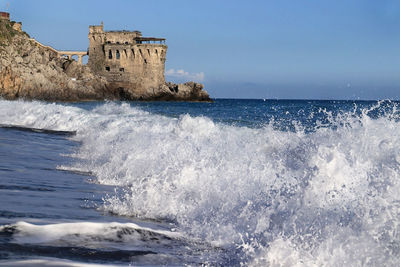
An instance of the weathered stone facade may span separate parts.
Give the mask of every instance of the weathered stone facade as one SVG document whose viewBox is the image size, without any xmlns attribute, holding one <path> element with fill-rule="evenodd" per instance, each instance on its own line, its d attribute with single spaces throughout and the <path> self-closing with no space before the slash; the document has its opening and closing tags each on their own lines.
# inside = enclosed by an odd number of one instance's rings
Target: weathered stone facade
<svg viewBox="0 0 400 267">
<path fill-rule="evenodd" d="M 140 31 L 104 31 L 103 24 L 95 26 L 89 26 L 89 56 L 88 65 L 94 73 L 104 76 L 113 87 L 118 88 L 131 97 L 143 96 L 165 84 L 165 79 L 164 75 L 167 47 L 165 44 L 165 39 L 149 37 L 143 37 Z"/>
</svg>

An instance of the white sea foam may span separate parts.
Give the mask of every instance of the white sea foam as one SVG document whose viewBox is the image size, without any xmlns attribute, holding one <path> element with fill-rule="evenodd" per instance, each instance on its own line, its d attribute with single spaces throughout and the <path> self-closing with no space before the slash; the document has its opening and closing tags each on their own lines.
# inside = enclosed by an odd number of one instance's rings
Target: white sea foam
<svg viewBox="0 0 400 267">
<path fill-rule="evenodd" d="M 97 264 L 93 264 L 81 262 L 74 262 L 66 260 L 51 258 L 40 258 L 40 259 L 18 260 L 0 260 L 0 266 L 11 267 L 9 266 L 18 267 L 22 267 L 26 266 L 33 267 L 114 267 L 121 266 L 120 264 L 116 265 Z"/>
<path fill-rule="evenodd" d="M 280 266 L 302 266 L 375 265 L 396 266 L 400 264 L 400 124 L 390 113 L 378 119 L 371 119 L 365 112 L 359 116 L 348 114 L 329 119 L 336 127 L 320 127 L 309 133 L 299 130 L 292 132 L 279 131 L 268 125 L 259 129 L 254 129 L 217 124 L 207 117 L 182 116 L 178 119 L 160 116 L 145 112 L 125 104 L 105 104 L 91 111 L 53 104 L 0 101 L 0 113 L 5 114 L 0 123 L 58 130 L 77 130 L 77 135 L 73 138 L 83 143 L 75 155 L 82 160 L 71 168 L 95 174 L 99 183 L 121 186 L 122 190 L 104 199 L 104 210 L 120 214 L 154 219 L 163 218 L 175 221 L 180 230 L 187 235 L 230 248 L 234 256 L 246 264 Z"/>
<path fill-rule="evenodd" d="M 173 245 L 174 241 L 176 244 L 182 238 L 179 233 L 163 230 L 157 230 L 139 226 L 133 223 L 119 223 L 115 222 L 109 223 L 87 222 L 63 223 L 41 225 L 37 225 L 21 221 L 11 225 L 0 226 L 0 232 L 13 232 L 12 237 L 12 242 L 20 244 L 37 244 L 51 246 L 70 246 L 92 248 L 100 248 L 107 244 L 108 248 L 112 248 L 122 250 L 144 250 L 147 248 L 155 249 Z"/>
</svg>

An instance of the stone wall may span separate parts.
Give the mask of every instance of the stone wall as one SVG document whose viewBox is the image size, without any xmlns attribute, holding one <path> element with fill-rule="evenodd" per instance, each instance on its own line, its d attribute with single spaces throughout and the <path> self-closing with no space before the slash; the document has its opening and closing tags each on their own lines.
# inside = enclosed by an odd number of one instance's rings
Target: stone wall
<svg viewBox="0 0 400 267">
<path fill-rule="evenodd" d="M 129 82 L 136 85 L 136 87 L 142 85 L 146 87 L 158 87 L 165 83 L 164 73 L 167 47 L 166 45 L 148 44 L 127 45 L 117 44 L 106 44 L 104 47 L 106 53 L 105 66 L 104 68 L 105 72 L 104 76 L 108 78 L 109 81 L 114 82 Z"/>
<path fill-rule="evenodd" d="M 132 44 L 134 39 L 138 37 L 141 37 L 142 35 L 140 31 L 132 31 L 134 32 L 128 31 L 108 31 L 104 33 L 106 37 L 105 42 L 108 43 L 118 43 L 123 44 L 127 43 Z"/>
</svg>

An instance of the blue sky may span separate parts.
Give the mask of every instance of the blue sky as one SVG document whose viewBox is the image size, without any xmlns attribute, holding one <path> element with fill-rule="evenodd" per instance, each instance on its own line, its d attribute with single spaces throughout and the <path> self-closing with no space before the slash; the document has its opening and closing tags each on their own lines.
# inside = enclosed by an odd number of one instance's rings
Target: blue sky
<svg viewBox="0 0 400 267">
<path fill-rule="evenodd" d="M 166 37 L 169 46 L 166 65 L 167 79 L 174 81 L 193 79 L 203 82 L 211 95 L 220 98 L 275 98 L 300 99 L 400 99 L 400 1 L 392 0 L 286 0 L 242 1 L 204 0 L 200 1 L 182 0 L 148 0 L 144 1 L 126 0 L 72 0 L 66 1 L 44 0 L 0 0 L 0 9 L 11 12 L 12 20 L 23 21 L 23 29 L 39 41 L 63 50 L 86 50 L 88 46 L 88 25 L 104 23 L 106 30 L 141 30 L 144 36 Z"/>
</svg>

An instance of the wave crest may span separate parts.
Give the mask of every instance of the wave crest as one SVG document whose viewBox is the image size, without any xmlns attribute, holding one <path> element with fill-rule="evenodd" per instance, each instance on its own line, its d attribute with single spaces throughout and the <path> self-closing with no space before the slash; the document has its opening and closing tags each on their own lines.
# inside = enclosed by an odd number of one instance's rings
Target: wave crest
<svg viewBox="0 0 400 267">
<path fill-rule="evenodd" d="M 76 155 L 82 160 L 72 168 L 95 174 L 99 183 L 115 185 L 120 188 L 115 194 L 104 198 L 103 210 L 119 214 L 146 218 L 171 220 L 187 235 L 230 248 L 231 256 L 244 263 L 282 265 L 302 262 L 306 265 L 336 265 L 346 263 L 352 265 L 397 265 L 400 252 L 398 229 L 400 214 L 400 125 L 396 108 L 392 112 L 382 111 L 382 102 L 372 109 L 366 109 L 359 113 L 346 111 L 336 115 L 328 114 L 310 130 L 295 121 L 296 131 L 280 131 L 276 121 L 259 128 L 238 127 L 214 122 L 210 118 L 185 115 L 178 118 L 170 118 L 145 112 L 127 105 L 105 104 L 90 111 L 56 105 L 47 105 L 39 103 L 21 103 L 23 112 L 12 114 L 4 123 L 23 122 L 32 127 L 42 126 L 53 127 L 59 130 L 77 130 L 77 135 L 73 138 L 83 143 Z M 21 114 L 31 114 L 29 119 L 24 121 Z M 8 110 L 4 105 L 11 105 L 2 101 L 0 108 Z M 42 110 L 36 114 L 33 109 Z"/>
</svg>

